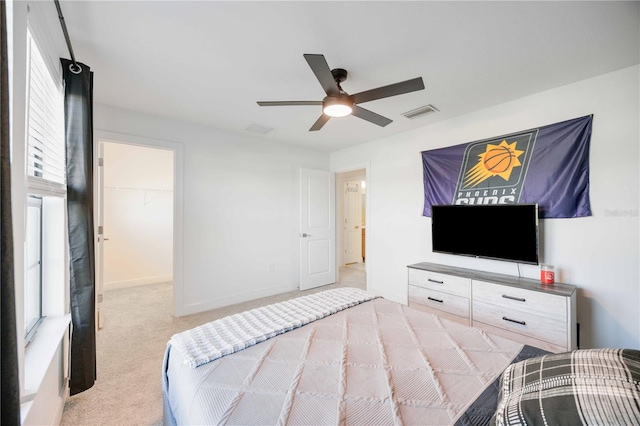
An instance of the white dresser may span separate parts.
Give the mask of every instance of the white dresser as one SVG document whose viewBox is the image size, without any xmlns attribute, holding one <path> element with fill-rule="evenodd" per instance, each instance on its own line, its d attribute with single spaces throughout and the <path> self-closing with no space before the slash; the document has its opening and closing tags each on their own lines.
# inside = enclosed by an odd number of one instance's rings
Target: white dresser
<svg viewBox="0 0 640 426">
<path fill-rule="evenodd" d="M 409 306 L 426 311 L 537 347 L 554 352 L 562 352 L 577 349 L 576 286 L 560 283 L 545 286 L 536 280 L 430 263 L 419 263 L 408 266 L 408 284 Z"/>
</svg>

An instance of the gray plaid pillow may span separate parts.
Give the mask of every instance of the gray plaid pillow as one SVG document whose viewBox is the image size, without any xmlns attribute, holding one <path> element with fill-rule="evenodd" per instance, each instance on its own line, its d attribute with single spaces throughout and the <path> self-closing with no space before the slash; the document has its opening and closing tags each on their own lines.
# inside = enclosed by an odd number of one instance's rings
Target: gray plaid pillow
<svg viewBox="0 0 640 426">
<path fill-rule="evenodd" d="M 502 373 L 497 409 L 491 421 L 492 425 L 640 425 L 640 351 L 627 349 L 587 349 L 558 354 L 551 354 L 525 360 L 511 365 Z"/>
</svg>

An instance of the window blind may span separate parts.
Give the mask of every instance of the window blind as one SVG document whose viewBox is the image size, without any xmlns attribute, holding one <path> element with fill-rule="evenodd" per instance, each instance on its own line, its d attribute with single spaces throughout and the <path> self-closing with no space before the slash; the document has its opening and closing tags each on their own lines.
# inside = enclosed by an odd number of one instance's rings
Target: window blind
<svg viewBox="0 0 640 426">
<path fill-rule="evenodd" d="M 60 88 L 61 84 L 56 84 L 33 37 L 29 31 L 28 36 L 29 63 L 27 138 L 27 168 L 28 182 L 30 189 L 58 192 L 66 190 L 66 171 L 64 129 L 64 95 Z"/>
</svg>

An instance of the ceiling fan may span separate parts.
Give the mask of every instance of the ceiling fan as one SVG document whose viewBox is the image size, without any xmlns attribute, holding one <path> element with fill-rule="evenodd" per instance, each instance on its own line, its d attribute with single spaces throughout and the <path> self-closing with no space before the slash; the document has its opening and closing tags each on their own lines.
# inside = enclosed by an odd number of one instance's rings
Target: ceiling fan
<svg viewBox="0 0 640 426">
<path fill-rule="evenodd" d="M 425 88 L 421 77 L 365 91 L 350 95 L 343 90 L 340 84 L 347 79 L 347 70 L 340 68 L 330 69 L 323 55 L 319 54 L 303 54 L 305 58 L 327 95 L 322 101 L 258 101 L 258 106 L 301 106 L 310 105 L 323 107 L 322 114 L 308 131 L 318 131 L 333 117 L 340 117 L 352 115 L 383 127 L 390 124 L 392 120 L 361 107 L 357 104 L 420 90 Z"/>
</svg>

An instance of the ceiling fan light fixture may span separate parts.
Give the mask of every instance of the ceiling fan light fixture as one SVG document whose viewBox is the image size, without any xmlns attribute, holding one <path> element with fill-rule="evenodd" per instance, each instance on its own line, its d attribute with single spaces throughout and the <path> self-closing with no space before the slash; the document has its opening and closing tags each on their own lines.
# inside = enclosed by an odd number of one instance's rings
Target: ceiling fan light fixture
<svg viewBox="0 0 640 426">
<path fill-rule="evenodd" d="M 343 117 L 351 114 L 353 110 L 353 102 L 346 98 L 339 98 L 327 97 L 323 102 L 323 113 L 331 117 Z"/>
</svg>

